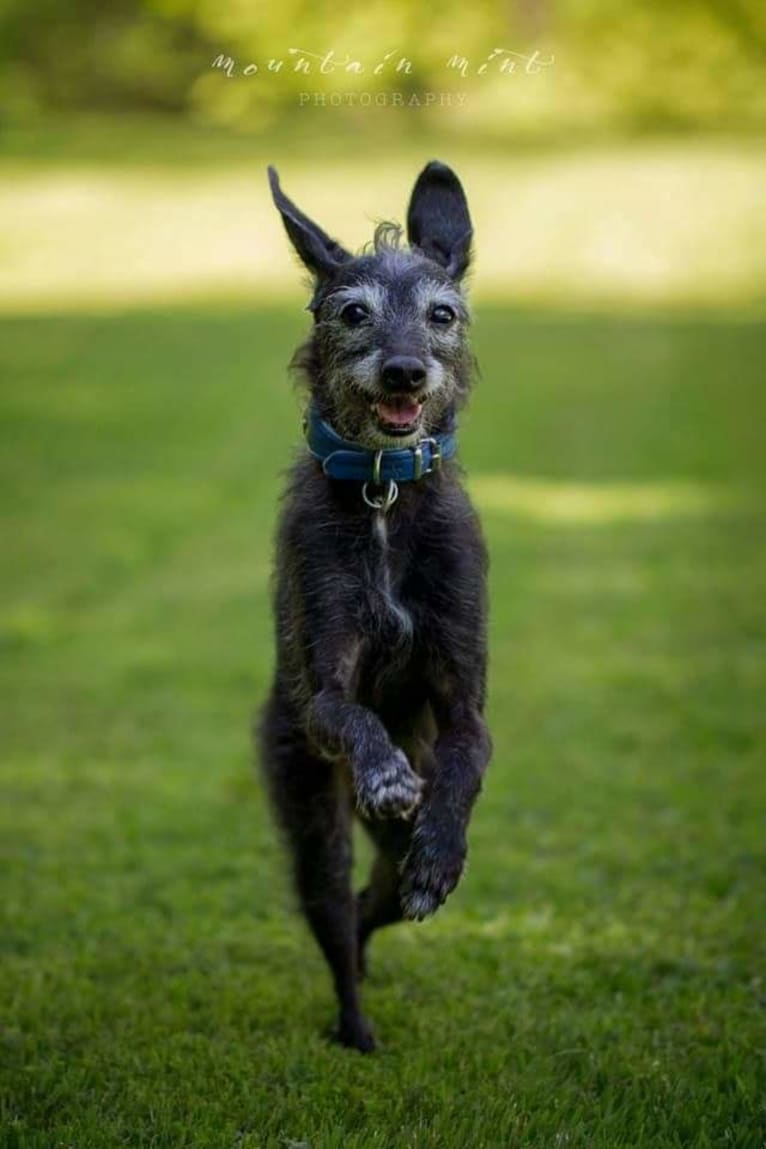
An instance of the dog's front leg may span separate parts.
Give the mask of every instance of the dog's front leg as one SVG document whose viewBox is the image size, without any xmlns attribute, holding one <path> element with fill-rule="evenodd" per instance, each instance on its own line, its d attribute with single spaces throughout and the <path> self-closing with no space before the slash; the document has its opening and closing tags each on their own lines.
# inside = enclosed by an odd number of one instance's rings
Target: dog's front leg
<svg viewBox="0 0 766 1149">
<path fill-rule="evenodd" d="M 311 737 L 326 754 L 344 757 L 351 765 L 356 802 L 361 811 L 369 816 L 390 817 L 406 817 L 412 813 L 420 800 L 422 781 L 412 769 L 404 752 L 393 744 L 382 722 L 371 710 L 349 699 L 341 685 L 329 684 L 314 694 L 309 705 L 308 726 Z"/>
<path fill-rule="evenodd" d="M 464 868 L 467 849 L 466 832 L 473 804 L 480 790 L 482 777 L 491 755 L 491 739 L 477 703 L 464 695 L 461 700 L 455 697 L 439 706 L 439 734 L 434 746 L 435 767 L 429 790 L 419 810 L 414 828 L 411 846 L 402 868 L 401 901 L 405 917 L 419 920 L 434 913 L 456 886 Z"/>
</svg>

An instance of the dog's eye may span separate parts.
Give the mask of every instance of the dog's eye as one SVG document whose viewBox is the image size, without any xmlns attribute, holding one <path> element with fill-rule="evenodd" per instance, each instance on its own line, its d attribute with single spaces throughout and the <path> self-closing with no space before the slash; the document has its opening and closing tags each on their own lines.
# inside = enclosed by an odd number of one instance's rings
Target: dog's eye
<svg viewBox="0 0 766 1149">
<path fill-rule="evenodd" d="M 368 318 L 369 314 L 367 307 L 362 304 L 353 302 L 346 305 L 341 311 L 341 318 L 348 326 L 358 326 Z"/>
<path fill-rule="evenodd" d="M 440 304 L 433 307 L 429 314 L 429 320 L 433 323 L 444 326 L 451 324 L 456 318 L 454 310 L 447 305 Z"/>
</svg>

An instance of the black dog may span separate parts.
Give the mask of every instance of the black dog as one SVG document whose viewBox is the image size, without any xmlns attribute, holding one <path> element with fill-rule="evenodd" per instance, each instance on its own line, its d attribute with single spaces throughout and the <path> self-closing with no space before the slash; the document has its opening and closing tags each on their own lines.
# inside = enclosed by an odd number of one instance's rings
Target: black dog
<svg viewBox="0 0 766 1149">
<path fill-rule="evenodd" d="M 274 685 L 260 721 L 260 748 L 271 795 L 290 844 L 301 905 L 333 973 L 340 1009 L 337 1037 L 344 1044 L 369 1052 L 375 1041 L 360 1010 L 358 990 L 368 938 L 375 929 L 402 919 L 423 919 L 441 905 L 461 877 L 466 855 L 466 828 L 492 748 L 483 716 L 486 670 L 486 555 L 476 514 L 462 488 L 455 461 L 455 411 L 467 400 L 473 362 L 467 343 L 468 312 L 460 284 L 469 262 L 472 229 L 463 188 L 450 168 L 432 161 L 416 181 L 408 212 L 409 250 L 399 248 L 400 228 L 380 224 L 370 250 L 355 258 L 310 220 L 282 193 L 275 170 L 269 172 L 274 200 L 293 246 L 314 277 L 313 332 L 293 361 L 305 374 L 310 394 L 306 450 L 291 471 L 279 526 L 275 594 L 277 661 Z M 350 883 L 352 811 L 354 807 L 378 849 L 368 886 L 355 899 Z"/>
</svg>

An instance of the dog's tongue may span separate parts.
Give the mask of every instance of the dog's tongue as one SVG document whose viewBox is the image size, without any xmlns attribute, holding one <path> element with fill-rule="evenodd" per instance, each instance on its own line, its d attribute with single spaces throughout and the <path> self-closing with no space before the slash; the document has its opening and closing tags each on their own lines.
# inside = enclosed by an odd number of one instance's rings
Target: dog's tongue
<svg viewBox="0 0 766 1149">
<path fill-rule="evenodd" d="M 376 411 L 380 418 L 388 423 L 406 427 L 417 420 L 422 405 L 414 397 L 404 396 L 390 399 L 385 402 L 381 402 L 376 405 Z"/>
</svg>

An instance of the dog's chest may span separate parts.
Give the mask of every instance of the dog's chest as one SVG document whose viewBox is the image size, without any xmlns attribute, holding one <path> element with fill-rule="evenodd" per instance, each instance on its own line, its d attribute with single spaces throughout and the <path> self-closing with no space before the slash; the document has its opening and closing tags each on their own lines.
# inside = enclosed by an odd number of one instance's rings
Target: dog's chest
<svg viewBox="0 0 766 1149">
<path fill-rule="evenodd" d="M 385 513 L 378 511 L 372 515 L 370 545 L 368 555 L 366 589 L 368 622 L 371 632 L 368 637 L 379 640 L 391 652 L 411 645 L 414 629 L 412 612 L 403 593 L 405 581 L 407 559 L 392 537 L 390 522 Z"/>
</svg>

